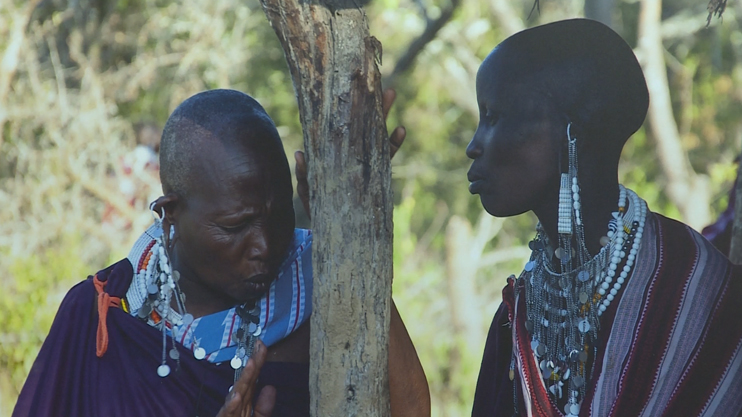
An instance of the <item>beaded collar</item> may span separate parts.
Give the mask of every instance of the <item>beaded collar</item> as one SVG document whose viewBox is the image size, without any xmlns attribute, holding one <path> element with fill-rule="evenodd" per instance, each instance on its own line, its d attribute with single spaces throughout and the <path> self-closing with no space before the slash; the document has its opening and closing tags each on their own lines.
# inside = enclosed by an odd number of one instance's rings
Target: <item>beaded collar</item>
<svg viewBox="0 0 742 417">
<path fill-rule="evenodd" d="M 564 411 L 566 416 L 577 416 L 592 372 L 587 368 L 589 355 L 594 348 L 599 330 L 599 318 L 610 304 L 631 272 L 641 243 L 647 211 L 646 203 L 632 191 L 620 186 L 618 209 L 609 223 L 607 235 L 601 238 L 602 248 L 596 256 L 586 260 L 574 252 L 566 255 L 562 241 L 558 250 L 553 250 L 543 229 L 538 225 L 536 238 L 529 244 L 532 254 L 518 280 L 523 283 L 526 302 L 526 319 L 525 326 L 531 337 L 531 347 L 546 387 L 556 403 L 565 402 L 565 389 L 567 395 Z M 553 255 L 563 268 L 555 268 L 552 262 Z M 576 263 L 576 268 L 566 268 Z"/>
</svg>

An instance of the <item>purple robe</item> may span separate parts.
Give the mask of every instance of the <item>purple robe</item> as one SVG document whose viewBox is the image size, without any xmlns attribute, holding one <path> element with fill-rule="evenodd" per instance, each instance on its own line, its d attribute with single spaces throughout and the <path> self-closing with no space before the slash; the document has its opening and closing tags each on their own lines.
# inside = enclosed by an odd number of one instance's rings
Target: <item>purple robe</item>
<svg viewBox="0 0 742 417">
<path fill-rule="evenodd" d="M 190 416 L 208 417 L 215 416 L 224 403 L 229 387 L 233 384 L 234 372 L 227 363 L 219 365 L 195 359 L 189 351 L 176 343 L 180 356 L 180 366 L 165 378 L 159 377 L 156 371 L 162 360 L 162 333 L 117 308 L 109 308 L 107 316 L 108 346 L 106 353 L 100 358 L 96 356 L 96 334 L 98 326 L 98 299 L 92 276 L 69 290 L 60 307 L 49 334 L 44 343 L 25 383 L 12 417 L 31 416 L 35 417 L 56 416 Z M 273 416 L 309 416 L 308 364 L 267 362 L 261 371 L 256 392 L 266 385 L 274 385 L 278 391 Z M 123 297 L 128 289 L 133 276 L 132 266 L 127 260 L 123 260 L 98 273 L 98 280 L 107 282 L 105 291 L 113 297 Z M 172 340 L 168 339 L 168 350 L 172 348 Z"/>
<path fill-rule="evenodd" d="M 684 417 L 689 416 L 742 416 L 742 322 L 739 318 L 739 306 L 742 299 L 742 271 L 696 232 L 680 223 L 650 212 L 636 265 L 630 278 L 603 315 L 593 372 L 579 415 L 599 417 L 646 416 Z M 495 316 L 487 341 L 474 400 L 472 416 L 513 416 L 515 396 L 518 400 L 518 414 L 522 415 L 549 416 L 563 415 L 546 391 L 532 353 L 525 323 L 523 297 L 514 297 L 514 284 L 511 280 L 503 292 L 503 303 Z M 508 377 L 515 342 L 515 353 L 526 367 L 515 370 L 515 382 Z M 532 402 L 524 405 L 524 389 Z"/>
</svg>

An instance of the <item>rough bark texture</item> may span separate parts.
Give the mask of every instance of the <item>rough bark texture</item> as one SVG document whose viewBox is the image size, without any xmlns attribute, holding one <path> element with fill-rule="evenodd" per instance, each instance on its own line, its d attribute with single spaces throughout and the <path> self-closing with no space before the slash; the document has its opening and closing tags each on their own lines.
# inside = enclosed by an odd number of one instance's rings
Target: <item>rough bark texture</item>
<svg viewBox="0 0 742 417">
<path fill-rule="evenodd" d="M 381 44 L 369 34 L 364 12 L 353 2 L 336 1 L 314 2 L 291 0 L 262 0 L 263 7 L 284 48 L 298 98 L 306 152 L 314 235 L 313 252 L 314 279 L 310 377 L 311 410 L 313 416 L 389 416 L 388 359 L 388 337 L 392 268 L 392 223 L 391 174 L 388 139 L 381 111 L 380 73 L 375 62 L 380 59 Z"/>
<path fill-rule="evenodd" d="M 664 55 L 665 50 L 662 42 L 661 29 L 661 18 L 662 0 L 641 0 L 641 8 L 639 22 L 639 47 L 641 51 L 641 61 L 648 87 L 650 98 L 648 114 L 652 135 L 656 141 L 659 162 L 667 178 L 667 195 L 678 208 L 684 222 L 698 230 L 711 221 L 709 205 L 710 197 L 707 178 L 695 172 L 682 146 L 680 134 L 673 113 Z"/>
</svg>

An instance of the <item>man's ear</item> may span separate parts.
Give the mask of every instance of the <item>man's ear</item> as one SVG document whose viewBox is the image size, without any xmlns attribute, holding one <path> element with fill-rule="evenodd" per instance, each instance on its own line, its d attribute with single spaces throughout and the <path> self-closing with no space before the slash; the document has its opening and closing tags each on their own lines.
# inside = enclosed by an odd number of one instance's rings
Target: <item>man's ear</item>
<svg viewBox="0 0 742 417">
<path fill-rule="evenodd" d="M 156 199 L 151 206 L 151 210 L 155 212 L 159 216 L 162 221 L 162 225 L 164 236 L 170 237 L 171 226 L 175 225 L 178 215 L 179 208 L 181 201 L 177 194 L 171 192 Z"/>
</svg>

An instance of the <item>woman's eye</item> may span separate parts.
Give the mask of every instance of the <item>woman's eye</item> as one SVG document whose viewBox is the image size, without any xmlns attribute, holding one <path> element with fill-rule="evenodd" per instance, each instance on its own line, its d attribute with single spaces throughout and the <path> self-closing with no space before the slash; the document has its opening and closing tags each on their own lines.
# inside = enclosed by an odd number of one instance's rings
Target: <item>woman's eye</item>
<svg viewBox="0 0 742 417">
<path fill-rule="evenodd" d="M 246 228 L 250 224 L 252 220 L 250 219 L 246 219 L 237 223 L 229 224 L 222 224 L 221 223 L 220 228 L 227 232 L 234 233 L 239 232 Z"/>
<path fill-rule="evenodd" d="M 493 125 L 497 123 L 499 119 L 500 115 L 496 112 L 489 109 L 487 109 L 485 116 L 485 120 L 491 125 Z"/>
<path fill-rule="evenodd" d="M 231 233 L 235 233 L 240 231 L 246 227 L 247 223 L 242 223 L 244 224 L 234 225 L 228 225 L 230 226 L 224 225 L 219 226 L 225 231 Z"/>
</svg>

